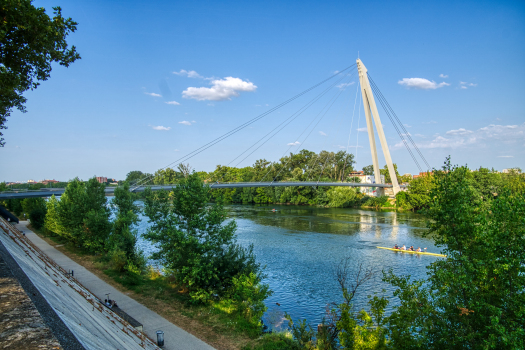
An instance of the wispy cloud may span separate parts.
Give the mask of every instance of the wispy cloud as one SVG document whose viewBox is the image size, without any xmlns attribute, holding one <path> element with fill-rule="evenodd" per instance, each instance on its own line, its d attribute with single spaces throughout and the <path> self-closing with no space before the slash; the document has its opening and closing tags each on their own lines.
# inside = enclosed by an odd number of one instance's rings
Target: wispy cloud
<svg viewBox="0 0 525 350">
<path fill-rule="evenodd" d="M 298 141 L 296 141 L 294 142 L 286 144 L 289 146 L 295 146 L 300 145 L 300 142 Z"/>
<path fill-rule="evenodd" d="M 181 104 L 175 101 L 168 101 L 164 103 L 167 103 L 165 104 L 174 105 L 179 105 Z"/>
<path fill-rule="evenodd" d="M 465 128 L 460 128 L 456 130 L 450 130 L 446 132 L 446 134 L 451 135 L 463 135 L 472 134 L 473 132 L 474 131 L 463 129 Z"/>
<path fill-rule="evenodd" d="M 254 92 L 258 87 L 249 81 L 243 81 L 241 78 L 227 77 L 223 79 L 211 81 L 212 88 L 202 87 L 189 87 L 182 93 L 184 98 L 195 99 L 201 101 L 207 100 L 216 101 L 228 100 L 234 97 L 239 96 L 239 92 Z"/>
<path fill-rule="evenodd" d="M 177 123 L 181 124 L 186 125 L 188 126 L 190 126 L 193 124 L 189 121 L 181 121 Z"/>
<path fill-rule="evenodd" d="M 463 89 L 467 89 L 469 87 L 476 87 L 477 85 L 477 84 L 466 82 L 460 81 L 460 88 Z"/>
<path fill-rule="evenodd" d="M 405 127 L 410 128 L 413 126 L 407 124 L 403 124 Z"/>
<path fill-rule="evenodd" d="M 157 97 L 162 97 L 162 95 L 155 93 L 144 92 L 145 94 L 150 96 Z"/>
<path fill-rule="evenodd" d="M 361 128 L 358 128 L 357 131 L 360 132 L 367 132 L 367 128 L 365 127 Z"/>
<path fill-rule="evenodd" d="M 421 89 L 425 90 L 434 89 L 440 88 L 446 86 L 451 85 L 445 82 L 439 83 L 422 78 L 403 78 L 402 80 L 398 81 L 398 84 L 405 86 L 410 89 Z"/>
<path fill-rule="evenodd" d="M 178 152 L 179 152 L 179 149 L 176 149 L 173 151 Z"/>
<path fill-rule="evenodd" d="M 356 83 L 354 82 L 351 82 L 347 83 L 343 83 L 336 86 L 341 90 L 344 90 L 345 88 L 354 84 Z"/>
<path fill-rule="evenodd" d="M 498 156 L 498 158 L 514 158 L 514 156 L 511 156 L 508 155 L 504 156 Z"/>
<path fill-rule="evenodd" d="M 163 131 L 167 131 L 171 129 L 171 127 L 157 126 L 150 125 L 150 127 L 154 130 Z"/>
<path fill-rule="evenodd" d="M 414 136 L 423 138 L 426 137 L 422 134 L 415 134 Z"/>
<path fill-rule="evenodd" d="M 327 134 L 325 132 L 321 131 L 319 131 L 319 134 L 323 136 L 327 136 Z"/>
<path fill-rule="evenodd" d="M 181 76 L 185 76 L 191 78 L 205 78 L 196 72 L 197 71 L 191 70 L 189 71 L 182 69 L 178 72 L 173 72 L 173 74 Z"/>
<path fill-rule="evenodd" d="M 492 124 L 475 130 L 469 130 L 462 128 L 447 131 L 445 136 L 436 135 L 430 140 L 426 142 L 417 142 L 419 148 L 425 148 L 429 149 L 440 148 L 449 148 L 453 149 L 473 145 L 477 147 L 489 147 L 489 145 L 498 145 L 502 144 L 511 145 L 515 145 L 519 142 L 523 142 L 525 135 L 525 123 L 518 125 L 496 125 Z M 401 141 L 393 147 L 395 149 L 404 147 Z"/>
<path fill-rule="evenodd" d="M 439 77 L 442 78 L 448 78 L 448 75 L 442 74 L 440 74 Z"/>
</svg>

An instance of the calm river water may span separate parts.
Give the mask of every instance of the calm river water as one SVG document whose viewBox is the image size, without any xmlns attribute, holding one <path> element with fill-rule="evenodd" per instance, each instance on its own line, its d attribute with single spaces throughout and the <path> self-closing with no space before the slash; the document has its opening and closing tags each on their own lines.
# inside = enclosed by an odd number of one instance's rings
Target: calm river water
<svg viewBox="0 0 525 350">
<path fill-rule="evenodd" d="M 285 310 L 296 320 L 304 318 L 313 325 L 321 322 L 328 303 L 342 301 L 342 296 L 334 275 L 334 269 L 342 259 L 350 257 L 353 266 L 362 262 L 366 266 L 373 267 L 377 272 L 375 278 L 364 285 L 355 301 L 356 308 L 366 307 L 367 296 L 376 293 L 383 296 L 382 289 L 386 290 L 385 295 L 390 298 L 393 290 L 391 286 L 381 281 L 381 270 L 393 269 L 396 274 L 409 274 L 417 278 L 425 277 L 427 265 L 439 258 L 431 256 L 425 256 L 397 253 L 376 248 L 376 246 L 391 247 L 395 244 L 419 247 L 427 247 L 429 252 L 439 252 L 431 238 L 423 238 L 421 234 L 426 230 L 424 218 L 419 215 L 411 213 L 382 212 L 351 209 L 321 208 L 302 206 L 268 206 L 230 205 L 226 207 L 231 219 L 236 219 L 238 226 L 238 242 L 243 245 L 253 244 L 258 261 L 265 267 L 266 279 L 274 293 L 267 301 L 268 310 L 265 316 L 265 323 L 278 329 L 282 324 L 282 315 Z M 148 254 L 156 249 L 148 242 L 141 239 L 138 245 Z M 143 218 L 139 228 L 140 234 L 148 229 L 147 218 Z M 271 212 L 274 207 L 277 211 Z"/>
</svg>

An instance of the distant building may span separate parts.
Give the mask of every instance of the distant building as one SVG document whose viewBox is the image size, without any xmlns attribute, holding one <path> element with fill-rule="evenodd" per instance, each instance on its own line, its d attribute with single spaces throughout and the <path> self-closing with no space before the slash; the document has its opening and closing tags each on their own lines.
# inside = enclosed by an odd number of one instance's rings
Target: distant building
<svg viewBox="0 0 525 350">
<path fill-rule="evenodd" d="M 36 181 L 35 181 L 31 179 L 27 181 L 27 183 L 32 184 L 36 183 Z"/>
<path fill-rule="evenodd" d="M 348 178 L 358 178 L 360 183 L 376 183 L 374 175 L 365 175 L 363 171 L 356 171 L 356 172 L 349 173 Z M 372 187 L 359 187 L 361 193 L 363 193 L 371 196 L 375 194 L 376 188 Z M 381 178 L 380 183 L 384 184 L 385 182 L 385 177 L 384 175 L 380 175 Z"/>
<path fill-rule="evenodd" d="M 420 172 L 419 175 L 413 175 L 413 179 L 415 179 L 422 176 L 431 175 L 434 173 L 432 172 Z"/>
<path fill-rule="evenodd" d="M 407 177 L 412 179 L 413 177 L 413 175 L 409 173 L 406 173 L 402 176 Z"/>
<path fill-rule="evenodd" d="M 96 180 L 100 183 L 107 183 L 108 180 L 107 177 L 96 177 Z"/>
<path fill-rule="evenodd" d="M 54 180 L 49 180 L 45 179 L 47 180 L 43 180 L 39 182 L 45 185 L 49 184 L 50 183 L 58 183 L 59 181 L 52 179 Z"/>
</svg>

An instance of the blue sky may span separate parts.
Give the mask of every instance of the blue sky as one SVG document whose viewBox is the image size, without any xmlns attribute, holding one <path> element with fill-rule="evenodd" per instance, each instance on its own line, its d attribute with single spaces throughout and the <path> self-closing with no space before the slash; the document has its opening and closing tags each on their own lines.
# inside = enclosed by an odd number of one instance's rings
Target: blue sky
<svg viewBox="0 0 525 350">
<path fill-rule="evenodd" d="M 67 41 L 76 46 L 82 58 L 68 68 L 55 66 L 50 79 L 35 90 L 26 92 L 28 113 L 14 112 L 7 122 L 6 146 L 0 149 L 0 181 L 22 181 L 50 178 L 65 180 L 78 176 L 84 179 L 97 175 L 122 179 L 131 170 L 154 172 L 220 135 L 264 112 L 355 62 L 358 55 L 431 166 L 439 167 L 450 154 L 454 163 L 493 168 L 525 167 L 525 3 L 521 1 L 369 1 L 365 2 L 349 1 L 191 1 L 77 1 L 54 0 L 33 2 L 49 10 L 57 4 L 80 25 Z M 356 129 L 365 127 L 364 115 L 356 93 L 358 79 L 355 74 L 342 79 L 350 85 L 343 89 L 335 87 L 241 164 L 248 165 L 261 158 L 276 161 L 288 150 L 290 143 L 301 142 L 290 151 L 306 148 L 315 151 L 347 149 L 357 153 L 357 168 L 371 164 L 367 133 Z M 197 170 L 212 171 L 217 164 L 228 164 L 243 151 L 322 91 L 318 88 L 188 161 Z M 381 108 L 380 113 L 393 159 L 401 173 L 419 171 Z M 333 96 L 338 99 L 305 141 L 299 136 Z"/>
</svg>

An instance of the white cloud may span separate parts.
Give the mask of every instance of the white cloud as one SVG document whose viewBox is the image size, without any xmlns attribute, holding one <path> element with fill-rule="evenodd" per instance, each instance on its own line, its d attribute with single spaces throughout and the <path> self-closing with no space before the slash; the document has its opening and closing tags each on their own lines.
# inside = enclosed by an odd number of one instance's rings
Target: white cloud
<svg viewBox="0 0 525 350">
<path fill-rule="evenodd" d="M 422 137 L 420 138 L 424 138 L 426 137 L 422 134 L 416 134 L 413 136 Z"/>
<path fill-rule="evenodd" d="M 286 145 L 291 146 L 295 146 L 300 145 L 300 142 L 296 141 L 292 143 L 289 143 Z"/>
<path fill-rule="evenodd" d="M 442 78 L 448 78 L 448 75 L 442 74 L 440 74 L 439 77 Z"/>
<path fill-rule="evenodd" d="M 460 88 L 463 89 L 467 89 L 467 87 L 476 87 L 477 85 L 478 84 L 471 83 L 460 81 Z"/>
<path fill-rule="evenodd" d="M 239 92 L 251 92 L 256 90 L 258 88 L 254 84 L 248 81 L 243 81 L 241 78 L 227 77 L 221 80 L 214 80 L 210 83 L 212 86 L 211 88 L 203 87 L 189 87 L 182 93 L 184 98 L 195 99 L 201 101 L 205 100 L 218 101 L 227 100 L 239 96 Z"/>
<path fill-rule="evenodd" d="M 472 134 L 473 132 L 474 131 L 467 130 L 463 128 L 460 128 L 456 130 L 451 130 L 446 132 L 446 134 L 451 135 L 463 135 Z"/>
<path fill-rule="evenodd" d="M 515 156 L 497 156 L 500 158 L 512 158 Z"/>
<path fill-rule="evenodd" d="M 155 126 L 149 125 L 153 128 L 151 129 L 162 131 L 167 131 L 171 129 L 171 127 L 157 126 Z"/>
<path fill-rule="evenodd" d="M 349 83 L 343 83 L 336 86 L 341 90 L 344 90 L 345 88 L 354 84 L 356 82 L 351 82 Z"/>
<path fill-rule="evenodd" d="M 358 128 L 357 131 L 360 132 L 367 132 L 367 127 L 362 127 L 364 128 Z"/>
<path fill-rule="evenodd" d="M 196 123 L 196 121 L 194 120 L 190 121 L 193 123 Z"/>
<path fill-rule="evenodd" d="M 476 130 L 469 130 L 462 128 L 446 132 L 446 137 L 435 135 L 431 141 L 417 143 L 418 147 L 423 149 L 446 148 L 454 149 L 471 145 L 475 146 L 477 151 L 482 147 L 488 147 L 493 148 L 497 145 L 502 145 L 507 148 L 514 147 L 525 139 L 525 123 L 518 125 L 496 125 L 492 124 Z M 392 147 L 394 150 L 405 146 L 400 142 Z"/>
<path fill-rule="evenodd" d="M 321 131 L 319 131 L 319 134 L 323 136 L 327 136 L 327 134 L 325 132 Z"/>
<path fill-rule="evenodd" d="M 407 124 L 402 124 L 406 127 L 409 128 L 413 127 Z"/>
<path fill-rule="evenodd" d="M 168 101 L 164 103 L 167 103 L 165 104 L 174 105 L 179 105 L 181 104 L 175 101 Z"/>
<path fill-rule="evenodd" d="M 162 95 L 156 93 L 152 93 L 144 92 L 145 94 L 150 96 L 157 97 L 162 97 Z"/>
<path fill-rule="evenodd" d="M 177 75 L 184 76 L 191 78 L 203 78 L 202 76 L 195 71 L 193 70 L 189 71 L 182 69 L 178 72 L 174 72 L 172 73 Z"/>
<path fill-rule="evenodd" d="M 179 152 L 179 149 L 176 149 L 173 151 L 178 152 Z"/>
<path fill-rule="evenodd" d="M 187 121 L 182 121 L 177 123 L 181 124 L 190 126 L 191 124 L 191 122 Z"/>
<path fill-rule="evenodd" d="M 428 90 L 429 89 L 435 89 L 440 88 L 444 86 L 448 86 L 451 85 L 445 82 L 439 83 L 422 78 L 403 78 L 402 80 L 398 81 L 398 84 L 406 86 L 407 88 L 420 89 Z"/>
</svg>

